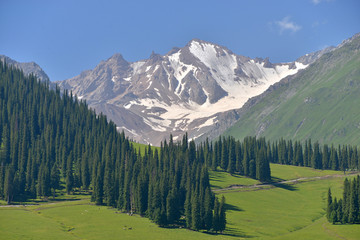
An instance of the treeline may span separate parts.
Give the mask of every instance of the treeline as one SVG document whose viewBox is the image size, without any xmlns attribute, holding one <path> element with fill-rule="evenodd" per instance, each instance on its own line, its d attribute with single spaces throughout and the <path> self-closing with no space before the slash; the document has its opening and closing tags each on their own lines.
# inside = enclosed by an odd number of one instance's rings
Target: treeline
<svg viewBox="0 0 360 240">
<path fill-rule="evenodd" d="M 232 137 L 221 137 L 211 145 L 208 158 L 209 164 L 214 171 L 219 167 L 230 173 L 235 173 L 257 179 L 263 182 L 267 182 L 271 181 L 271 172 L 269 162 L 271 158 L 271 150 L 264 138 L 248 137 L 244 138 L 243 142 L 236 140 Z"/>
<path fill-rule="evenodd" d="M 196 230 L 204 229 L 216 231 L 224 231 L 226 222 L 225 207 L 225 198 L 220 202 L 213 194 L 210 187 L 208 170 L 200 152 L 196 147 L 194 141 L 188 142 L 186 134 L 180 143 L 174 143 L 171 136 L 169 142 L 162 143 L 160 149 L 148 147 L 143 155 L 134 151 L 125 155 L 123 160 L 110 157 L 117 155 L 116 148 L 109 148 L 103 156 L 103 161 L 96 160 L 97 167 L 93 175 L 93 191 L 92 200 L 97 203 L 115 207 L 131 214 L 134 212 L 148 217 L 161 226 L 177 223 L 184 215 L 186 227 Z"/>
<path fill-rule="evenodd" d="M 346 145 L 339 145 L 337 146 L 325 144 L 322 146 L 316 141 L 313 145 L 310 139 L 306 140 L 302 145 L 300 141 L 293 142 L 290 140 L 286 141 L 282 139 L 271 144 L 271 158 L 270 162 L 289 165 L 311 167 L 317 169 L 326 169 L 346 171 L 347 170 L 358 170 L 360 166 L 360 156 L 358 153 L 358 149 L 356 146 Z"/>
<path fill-rule="evenodd" d="M 250 177 L 262 181 L 269 181 L 271 180 L 269 163 L 275 163 L 289 165 L 311 167 L 317 169 L 328 169 L 345 171 L 348 170 L 356 170 L 360 169 L 360 155 L 356 146 L 344 145 L 336 147 L 332 145 L 330 146 L 326 144 L 322 146 L 317 142 L 311 144 L 311 139 L 307 140 L 303 144 L 299 141 L 294 141 L 281 139 L 274 142 L 266 141 L 265 138 L 245 137 L 243 141 L 236 140 L 232 137 L 221 137 L 211 145 L 207 141 L 204 146 L 210 145 L 206 148 L 210 154 L 206 157 L 208 165 L 214 170 L 219 167 L 230 173 L 236 173 Z"/>
<path fill-rule="evenodd" d="M 346 178 L 344 182 L 343 198 L 338 200 L 335 197 L 333 200 L 332 195 L 330 187 L 328 191 L 327 206 L 327 217 L 328 221 L 334 224 L 337 223 L 346 224 L 344 223 L 359 224 L 360 222 L 360 176 L 358 175 L 357 177 L 350 181 Z"/>
<path fill-rule="evenodd" d="M 184 218 L 186 227 L 197 230 L 202 229 L 217 231 L 224 231 L 226 222 L 224 199 L 220 202 L 210 190 L 208 171 L 201 153 L 197 149 L 194 142 L 189 143 L 186 135 L 181 143 L 164 142 L 159 151 L 149 146 L 144 155 L 137 151 L 123 133 L 118 133 L 115 124 L 102 115 L 96 115 L 94 111 L 90 110 L 85 102 L 79 101 L 66 90 L 62 95 L 58 87 L 51 92 L 47 83 L 41 83 L 33 76 L 26 76 L 20 71 L 0 62 L 0 198 L 10 203 L 14 201 L 24 201 L 28 199 L 55 197 L 57 191 L 65 185 L 67 193 L 90 190 L 93 202 L 114 207 L 131 214 L 136 213 L 148 217 L 160 225 L 177 224 Z"/>
</svg>

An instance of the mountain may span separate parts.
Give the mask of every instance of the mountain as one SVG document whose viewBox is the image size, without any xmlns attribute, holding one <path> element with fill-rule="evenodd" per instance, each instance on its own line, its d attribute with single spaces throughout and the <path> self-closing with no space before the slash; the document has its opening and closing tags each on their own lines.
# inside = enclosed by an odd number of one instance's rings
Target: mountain
<svg viewBox="0 0 360 240">
<path fill-rule="evenodd" d="M 0 61 L 6 62 L 9 65 L 11 65 L 22 70 L 25 74 L 26 75 L 28 75 L 32 73 L 40 79 L 41 81 L 50 82 L 49 78 L 48 76 L 40 66 L 34 62 L 18 62 L 4 55 L 0 55 Z"/>
<path fill-rule="evenodd" d="M 182 48 L 174 48 L 164 55 L 152 53 L 149 59 L 130 63 L 125 60 L 120 54 L 116 54 L 107 60 L 101 62 L 92 70 L 85 71 L 73 78 L 58 82 L 57 83 L 61 88 L 70 90 L 81 99 L 86 99 L 87 103 L 98 112 L 102 112 L 115 122 L 120 130 L 124 130 L 129 137 L 140 142 L 157 145 L 172 133 L 175 141 L 187 131 L 190 139 L 205 136 L 211 130 L 223 131 L 237 120 L 239 116 L 237 112 L 248 99 L 262 93 L 270 86 L 283 78 L 296 73 L 300 70 L 305 68 L 323 54 L 331 49 L 305 56 L 294 62 L 288 63 L 273 64 L 267 59 L 257 58 L 253 59 L 235 54 L 225 47 L 195 39 Z"/>
<path fill-rule="evenodd" d="M 226 131 L 224 135 L 231 135 L 240 139 L 248 135 L 264 136 L 269 139 L 276 140 L 282 137 L 294 140 L 304 140 L 308 138 L 321 143 L 348 144 L 360 144 L 360 61 L 360 34 L 357 34 L 345 41 L 336 48 L 320 57 L 317 61 L 296 75 L 288 77 L 273 86 L 261 95 L 252 99 L 240 110 L 238 122 Z"/>
</svg>

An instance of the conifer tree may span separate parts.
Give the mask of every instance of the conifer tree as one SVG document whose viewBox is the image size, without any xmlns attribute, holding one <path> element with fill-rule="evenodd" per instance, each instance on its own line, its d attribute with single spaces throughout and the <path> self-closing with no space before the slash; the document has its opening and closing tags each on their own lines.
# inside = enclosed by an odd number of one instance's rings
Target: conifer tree
<svg viewBox="0 0 360 240">
<path fill-rule="evenodd" d="M 73 169 L 73 156 L 72 152 L 71 152 L 68 157 L 67 162 L 66 179 L 66 188 L 67 194 L 70 194 L 73 189 L 74 182 Z"/>
<path fill-rule="evenodd" d="M 55 197 L 55 190 L 59 189 L 60 185 L 60 172 L 57 166 L 57 164 L 54 164 L 51 170 L 50 179 L 50 186 L 53 191 L 53 197 Z"/>
<path fill-rule="evenodd" d="M 330 222 L 330 215 L 333 211 L 333 207 L 332 203 L 333 205 L 332 198 L 331 190 L 329 187 L 328 191 L 327 204 L 327 217 Z"/>
<path fill-rule="evenodd" d="M 212 226 L 214 232 L 215 230 L 216 234 L 219 230 L 220 232 L 220 203 L 217 197 L 215 199 L 214 206 L 214 210 Z"/>
<path fill-rule="evenodd" d="M 199 197 L 197 193 L 196 193 L 192 195 L 191 200 L 191 210 L 192 208 L 191 215 L 191 222 L 192 220 L 191 228 L 195 230 L 199 230 L 201 227 L 201 223 L 200 206 Z"/>
<path fill-rule="evenodd" d="M 225 230 L 226 226 L 226 213 L 225 202 L 225 198 L 226 197 L 222 196 L 219 208 L 219 231 L 222 232 Z"/>
<path fill-rule="evenodd" d="M 212 228 L 213 214 L 212 208 L 213 204 L 212 203 L 213 199 L 212 198 L 212 194 L 210 188 L 211 187 L 207 187 L 205 191 L 205 196 L 204 200 L 205 206 L 204 226 L 204 229 L 209 230 Z"/>
<path fill-rule="evenodd" d="M 232 173 L 230 174 L 234 173 L 235 169 L 236 162 L 235 145 L 235 141 L 234 139 L 230 139 L 229 142 L 229 157 L 228 161 L 227 172 Z"/>
</svg>

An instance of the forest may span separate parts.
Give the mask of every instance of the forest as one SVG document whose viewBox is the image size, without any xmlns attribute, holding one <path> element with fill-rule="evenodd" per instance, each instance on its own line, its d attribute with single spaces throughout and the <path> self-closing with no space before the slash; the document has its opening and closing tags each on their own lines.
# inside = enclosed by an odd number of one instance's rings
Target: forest
<svg viewBox="0 0 360 240">
<path fill-rule="evenodd" d="M 197 145 L 184 134 L 182 141 L 174 142 L 171 135 L 168 142 L 164 141 L 159 148 L 148 146 L 143 154 L 134 147 L 132 143 L 124 134 L 117 131 L 114 123 L 101 114 L 97 114 L 89 108 L 85 101 L 79 100 L 70 92 L 61 92 L 59 87 L 49 91 L 49 82 L 40 82 L 34 75 L 26 76 L 19 70 L 0 62 L 0 198 L 6 200 L 8 204 L 39 198 L 46 199 L 56 197 L 58 191 L 63 189 L 69 194 L 84 191 L 92 194 L 91 199 L 95 204 L 111 206 L 129 214 L 135 213 L 149 218 L 160 226 L 181 225 L 191 229 L 221 232 L 226 228 L 226 207 L 225 198 L 214 196 L 209 181 L 209 169 L 215 171 L 221 170 L 257 179 L 262 182 L 271 182 L 271 174 L 270 163 L 346 171 L 359 169 L 359 159 L 358 148 L 350 145 L 335 146 L 321 145 L 316 141 L 313 145 L 310 139 L 302 142 L 281 139 L 273 142 L 267 141 L 263 138 L 245 137 L 242 142 L 231 137 L 220 137 L 215 142 L 206 141 Z M 333 209 L 339 209 L 339 203 L 334 199 Z M 353 192 L 356 188 L 350 187 L 347 192 Z M 349 199 L 344 197 L 342 204 Z"/>
<path fill-rule="evenodd" d="M 327 169 L 344 171 L 355 171 L 360 169 L 360 155 L 357 147 L 349 145 L 339 145 L 337 146 L 325 144 L 322 147 L 318 142 L 312 143 L 311 139 L 306 140 L 303 144 L 299 141 L 292 142 L 292 140 L 287 141 L 283 139 L 271 142 L 264 139 L 266 138 L 245 137 L 242 143 L 232 137 L 220 137 L 211 147 L 213 154 L 207 158 L 208 166 L 215 170 L 219 167 L 225 171 L 232 173 L 236 173 L 266 182 L 271 181 L 271 175 L 269 163 L 275 163 L 279 164 L 309 167 L 316 169 L 326 170 Z M 207 146 L 209 142 L 204 145 Z"/>
<path fill-rule="evenodd" d="M 332 198 L 331 188 L 329 188 L 328 192 L 327 203 L 327 217 L 328 221 L 334 224 L 338 223 L 343 224 L 347 223 L 354 224 L 360 224 L 360 176 L 358 176 L 352 180 L 345 179 L 343 186 L 343 199 Z"/>
<path fill-rule="evenodd" d="M 62 94 L 59 89 L 49 90 L 49 83 L 40 81 L 32 75 L 26 76 L 19 70 L 0 62 L 0 197 L 10 204 L 15 201 L 24 201 L 28 199 L 56 197 L 56 191 L 64 187 L 69 195 L 75 191 L 91 190 L 92 200 L 97 204 L 115 207 L 130 214 L 135 213 L 145 216 L 162 226 L 173 224 L 182 224 L 189 228 L 196 230 L 202 229 L 223 232 L 226 224 L 225 199 L 215 197 L 210 188 L 208 171 L 193 141 L 189 141 L 185 135 L 181 143 L 175 143 L 170 139 L 169 144 L 165 141 L 159 150 L 149 146 L 143 155 L 135 149 L 123 133 L 118 132 L 114 123 L 101 114 L 97 115 L 93 110 L 89 110 L 87 104 L 66 91 Z"/>
</svg>

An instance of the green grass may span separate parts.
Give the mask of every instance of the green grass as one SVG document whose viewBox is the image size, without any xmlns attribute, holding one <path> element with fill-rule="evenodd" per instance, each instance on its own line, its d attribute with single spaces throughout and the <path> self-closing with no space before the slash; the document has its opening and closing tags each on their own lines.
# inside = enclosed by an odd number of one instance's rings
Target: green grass
<svg viewBox="0 0 360 240">
<path fill-rule="evenodd" d="M 306 167 L 301 167 L 285 165 L 275 164 L 271 164 L 271 169 L 272 181 L 275 182 L 304 178 L 309 178 L 313 177 L 331 175 L 342 174 L 342 172 L 329 170 L 317 170 L 312 168 Z M 220 171 L 210 171 L 209 173 L 211 185 L 213 189 L 220 189 L 229 187 L 235 185 L 249 186 L 262 183 L 257 180 L 235 174 L 230 174 L 226 172 Z"/>
<path fill-rule="evenodd" d="M 242 176 L 235 174 L 232 175 L 228 173 L 220 171 L 210 171 L 209 174 L 211 186 L 214 189 L 219 189 L 229 187 L 232 185 L 242 185 L 247 186 L 256 184 L 261 183 L 257 180 L 256 180 Z"/>
<path fill-rule="evenodd" d="M 79 201 L 54 204 L 46 204 L 39 206 L 34 206 L 14 208 L 0 208 L 0 239 L 222 239 L 222 236 L 211 235 L 178 228 L 161 228 L 156 225 L 146 218 L 141 217 L 137 215 L 129 216 L 127 214 L 119 213 L 114 209 L 103 206 L 96 206 L 89 203 L 89 201 L 83 200 Z"/>
<path fill-rule="evenodd" d="M 325 231 L 320 238 L 317 234 L 322 226 L 312 227 L 317 220 L 324 219 L 327 189 L 330 187 L 337 189 L 333 194 L 339 196 L 343 180 L 342 178 L 334 178 L 330 179 L 303 183 L 295 185 L 290 189 L 282 187 L 255 191 L 238 191 L 234 190 L 224 194 L 228 205 L 230 209 L 227 216 L 228 224 L 228 233 L 241 236 L 269 239 L 275 237 L 279 239 L 293 239 L 293 235 L 304 239 L 332 239 L 330 235 Z M 360 234 L 360 229 L 358 225 L 349 226 L 355 234 Z M 336 226 L 332 226 L 334 232 L 338 232 Z"/>
<path fill-rule="evenodd" d="M 301 167 L 285 165 L 275 164 L 271 164 L 271 173 L 273 180 L 273 181 L 286 180 L 290 180 L 302 178 L 307 178 L 319 176 L 342 174 L 343 173 L 339 171 L 327 170 L 319 170 L 307 167 Z"/>
<path fill-rule="evenodd" d="M 214 235 L 176 228 L 160 228 L 148 219 L 137 215 L 131 216 L 122 213 L 118 213 L 116 209 L 90 204 L 88 195 L 77 201 L 60 201 L 32 206 L 22 207 L 0 207 L 0 239 L 151 239 L 241 239 L 245 238 L 264 239 L 337 239 L 341 237 L 347 239 L 357 239 L 360 234 L 360 225 L 333 225 L 328 223 L 324 217 L 325 211 L 327 191 L 330 186 L 332 188 L 333 196 L 340 197 L 342 193 L 343 178 L 335 177 L 328 179 L 304 182 L 287 187 L 283 186 L 258 190 L 243 191 L 236 189 L 219 194 L 225 196 L 228 209 L 227 214 L 228 225 L 224 235 Z M 288 180 L 296 178 L 341 174 L 341 172 L 329 171 L 321 171 L 305 168 L 271 164 L 273 175 L 277 178 Z M 210 172 L 211 184 L 216 187 L 223 188 L 234 184 L 243 185 L 252 185 L 258 181 L 237 176 L 232 176 L 223 172 Z M 67 200 L 70 196 L 63 196 Z"/>
</svg>

